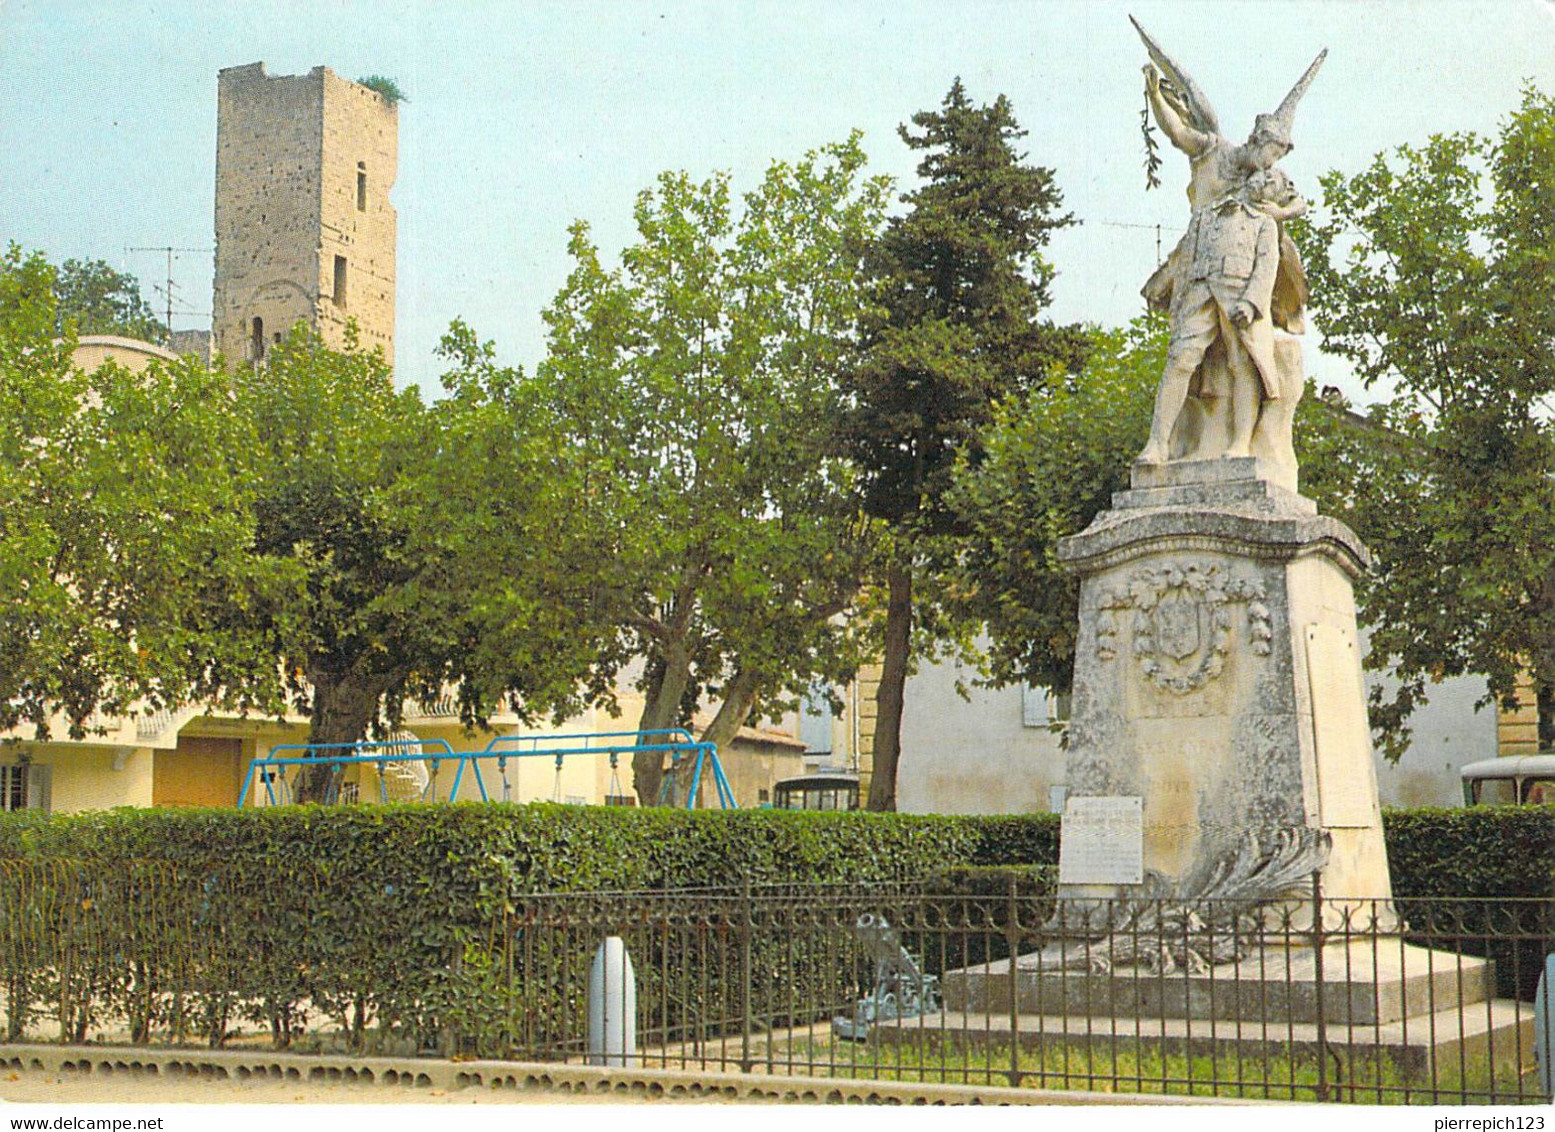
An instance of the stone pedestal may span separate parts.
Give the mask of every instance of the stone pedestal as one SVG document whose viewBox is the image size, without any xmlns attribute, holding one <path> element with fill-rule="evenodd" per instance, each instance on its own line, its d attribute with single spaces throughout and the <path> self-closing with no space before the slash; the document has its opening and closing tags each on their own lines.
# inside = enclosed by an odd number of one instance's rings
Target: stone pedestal
<svg viewBox="0 0 1555 1132">
<path fill-rule="evenodd" d="M 1356 1065 L 1383 1059 L 1416 1087 L 1435 1081 L 1449 1089 L 1472 1084 L 1456 1075 L 1468 1064 L 1490 1081 L 1500 1081 L 1508 1099 L 1523 1096 L 1520 1075 L 1532 1058 L 1534 1019 L 1528 1004 L 1494 998 L 1494 967 L 1488 960 L 1433 951 L 1374 936 L 1333 941 L 1323 947 L 1321 974 L 1314 947 L 1266 944 L 1239 961 L 1195 972 L 1122 967 L 1102 972 L 1068 970 L 1047 963 L 1040 952 L 945 973 L 945 1013 L 882 1025 L 881 1041 L 921 1042 L 923 1033 L 939 1034 L 966 1046 L 1073 1046 L 1103 1059 L 1155 1055 L 1226 1058 L 1226 1078 L 1237 1078 L 1259 1061 L 1276 1066 L 1269 1080 L 1294 1079 L 1296 1065 L 1326 1055 L 1353 1077 L 1373 1079 Z"/>
<path fill-rule="evenodd" d="M 1275 479 L 1256 457 L 1136 467 L 1131 486 L 1084 532 L 1061 543 L 1060 558 L 1082 578 L 1058 909 L 1035 929 L 1036 950 L 943 973 L 945 1013 L 879 1028 L 880 1041 L 914 1041 L 927 1032 L 962 1047 L 1075 1047 L 1114 1066 L 1170 1057 L 1224 1059 L 1233 1077 L 1259 1063 L 1289 1083 L 1321 1061 L 1362 1079 L 1423 1081 L 1432 1091 L 1471 1064 L 1518 1096 L 1532 1033 L 1531 1011 L 1518 1002 L 1497 1000 L 1491 962 L 1407 944 L 1399 933 L 1384 847 L 1356 631 L 1352 584 L 1368 560 L 1355 534 Z M 1322 874 L 1322 921 L 1315 923 L 1312 872 Z"/>
<path fill-rule="evenodd" d="M 1071 859 L 1063 862 L 1061 895 L 1122 900 L 1140 894 L 1188 899 L 1220 897 L 1224 878 L 1284 851 L 1286 873 L 1301 874 L 1300 854 L 1321 867 L 1326 898 L 1387 901 L 1391 896 L 1362 678 L 1352 585 L 1369 560 L 1366 549 L 1342 522 L 1318 514 L 1313 502 L 1277 484 L 1275 471 L 1253 457 L 1135 467 L 1132 484 L 1087 530 L 1060 543 L 1059 560 L 1081 576 L 1080 620 L 1067 767 L 1069 797 L 1142 799 L 1143 887 Z"/>
</svg>

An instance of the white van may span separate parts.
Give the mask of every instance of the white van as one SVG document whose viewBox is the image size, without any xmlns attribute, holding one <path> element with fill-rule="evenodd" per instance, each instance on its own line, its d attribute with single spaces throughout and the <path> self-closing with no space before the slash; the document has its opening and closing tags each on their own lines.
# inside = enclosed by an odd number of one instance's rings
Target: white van
<svg viewBox="0 0 1555 1132">
<path fill-rule="evenodd" d="M 1555 804 L 1555 753 L 1527 756 L 1510 756 L 1479 761 L 1461 767 L 1464 805 Z"/>
</svg>

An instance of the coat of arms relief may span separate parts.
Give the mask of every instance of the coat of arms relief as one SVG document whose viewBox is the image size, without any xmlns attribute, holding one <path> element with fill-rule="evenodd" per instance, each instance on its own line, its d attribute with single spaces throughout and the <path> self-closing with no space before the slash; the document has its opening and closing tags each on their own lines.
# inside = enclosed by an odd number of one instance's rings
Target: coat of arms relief
<svg viewBox="0 0 1555 1132">
<path fill-rule="evenodd" d="M 1173 564 L 1139 569 L 1129 577 L 1126 588 L 1105 591 L 1100 597 L 1096 652 L 1103 661 L 1117 656 L 1117 634 L 1131 612 L 1133 652 L 1147 680 L 1160 689 L 1183 696 L 1199 690 L 1223 671 L 1236 622 L 1235 607 L 1244 606 L 1249 645 L 1254 655 L 1265 656 L 1271 651 L 1272 624 L 1263 581 L 1233 578 L 1217 565 Z"/>
</svg>

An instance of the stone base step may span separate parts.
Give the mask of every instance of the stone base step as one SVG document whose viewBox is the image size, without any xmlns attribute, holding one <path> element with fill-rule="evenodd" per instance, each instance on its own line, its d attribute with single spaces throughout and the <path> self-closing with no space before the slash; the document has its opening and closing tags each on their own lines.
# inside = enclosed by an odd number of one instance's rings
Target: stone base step
<svg viewBox="0 0 1555 1132">
<path fill-rule="evenodd" d="M 1153 973 L 1141 967 L 1120 967 L 1101 973 L 1064 969 L 1062 944 L 1016 958 L 1013 980 L 1008 959 L 945 972 L 941 982 L 947 1008 L 971 1015 L 1009 1015 L 1013 982 L 1017 1009 L 1023 1014 L 1232 1021 L 1282 1027 L 1288 1022 L 1307 1024 L 1316 1022 L 1319 984 L 1315 949 L 1303 946 L 1266 946 L 1238 961 L 1197 972 Z M 1329 1025 L 1385 1026 L 1408 1018 L 1483 1004 L 1495 995 L 1494 964 L 1489 960 L 1422 948 L 1387 937 L 1329 944 L 1323 948 L 1322 1000 L 1324 1019 Z M 1069 944 L 1072 958 L 1085 958 L 1074 943 Z"/>
<path fill-rule="evenodd" d="M 1017 1045 L 1030 1050 L 1054 1043 L 1088 1050 L 1098 1056 L 1138 1057 L 1143 1054 L 1268 1058 L 1273 1065 L 1295 1056 L 1313 1058 L 1320 1047 L 1317 1025 L 1306 1022 L 1266 1022 L 1039 1014 L 944 1013 L 878 1023 L 871 1040 L 937 1050 Z M 1466 1009 L 1450 1009 L 1385 1023 L 1325 1026 L 1323 1042 L 1341 1061 L 1384 1054 L 1404 1073 L 1433 1079 L 1444 1073 L 1499 1067 L 1498 1078 L 1515 1080 L 1533 1066 L 1533 1005 L 1513 1000 L 1489 1000 Z"/>
</svg>

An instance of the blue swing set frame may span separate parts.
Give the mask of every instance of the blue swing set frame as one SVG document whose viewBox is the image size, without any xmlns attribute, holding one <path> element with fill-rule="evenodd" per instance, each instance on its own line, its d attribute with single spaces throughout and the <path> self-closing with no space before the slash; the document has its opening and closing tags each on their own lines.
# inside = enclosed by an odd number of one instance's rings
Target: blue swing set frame
<svg viewBox="0 0 1555 1132">
<path fill-rule="evenodd" d="M 324 804 L 338 802 L 341 772 L 347 766 L 372 766 L 378 769 L 380 801 L 388 801 L 384 768 L 395 763 L 430 763 L 430 772 L 420 800 L 437 802 L 437 770 L 446 759 L 457 764 L 446 800 L 456 802 L 468 767 L 480 801 L 490 801 L 481 764 L 495 762 L 499 773 L 505 772 L 508 758 L 553 758 L 559 773 L 566 758 L 609 756 L 613 770 L 621 756 L 643 753 L 670 754 L 672 762 L 657 802 L 663 806 L 675 772 L 691 764 L 691 785 L 684 808 L 694 809 L 704 771 L 709 770 L 721 809 L 738 809 L 714 744 L 696 741 L 685 728 L 644 731 L 495 737 L 482 750 L 455 752 L 446 740 L 383 740 L 328 744 L 282 744 L 271 748 L 268 756 L 250 761 L 237 806 L 244 808 L 257 795 L 256 780 L 263 788 L 267 805 L 274 806 L 296 802 L 294 785 L 288 775 L 300 775 L 303 768 L 329 767 L 332 773 Z"/>
</svg>

